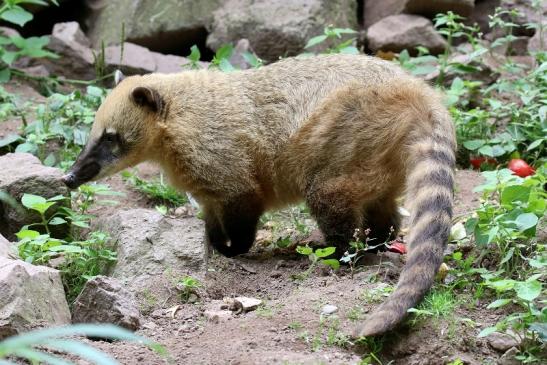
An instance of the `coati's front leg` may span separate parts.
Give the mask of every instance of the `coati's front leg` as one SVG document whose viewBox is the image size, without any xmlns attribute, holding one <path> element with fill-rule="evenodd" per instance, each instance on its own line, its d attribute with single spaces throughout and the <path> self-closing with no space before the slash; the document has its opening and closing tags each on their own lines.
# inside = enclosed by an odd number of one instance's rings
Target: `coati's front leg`
<svg viewBox="0 0 547 365">
<path fill-rule="evenodd" d="M 263 205 L 259 198 L 253 194 L 244 194 L 221 204 L 215 209 L 206 209 L 205 214 L 206 232 L 208 240 L 213 247 L 224 256 L 231 257 L 246 253 L 249 251 L 253 244 L 255 239 L 258 221 L 263 211 Z M 230 245 L 226 245 L 229 239 Z"/>
<path fill-rule="evenodd" d="M 327 184 L 315 184 L 308 189 L 306 196 L 306 200 L 312 215 L 315 219 L 326 240 L 327 246 L 336 246 L 336 251 L 335 255 L 339 257 L 343 256 L 344 252 L 348 250 L 350 241 L 352 241 L 355 229 L 360 227 L 357 211 L 355 208 L 355 201 L 348 195 L 348 191 L 336 188 Z"/>
</svg>

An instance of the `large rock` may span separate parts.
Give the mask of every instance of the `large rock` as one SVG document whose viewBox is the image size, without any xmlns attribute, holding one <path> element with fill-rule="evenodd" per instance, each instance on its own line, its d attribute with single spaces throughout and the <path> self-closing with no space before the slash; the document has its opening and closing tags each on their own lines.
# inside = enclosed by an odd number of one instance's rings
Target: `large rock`
<svg viewBox="0 0 547 365">
<path fill-rule="evenodd" d="M 546 51 L 547 49 L 547 34 L 544 33 L 542 38 L 540 38 L 540 32 L 536 31 L 536 32 L 533 37 L 529 40 L 527 48 L 528 48 L 528 52 L 532 53 L 542 51 Z M 545 25 L 547 28 L 547 23 Z"/>
<path fill-rule="evenodd" d="M 500 6 L 502 0 L 480 0 L 475 2 L 475 6 L 472 12 L 464 22 L 469 25 L 477 24 L 483 33 L 487 33 L 490 29 L 489 24 L 490 20 L 489 16 L 493 15 L 496 8 Z"/>
<path fill-rule="evenodd" d="M 122 46 L 116 45 L 110 46 L 105 49 L 105 61 L 107 68 L 111 71 L 115 69 L 119 69 L 126 74 L 140 74 L 156 72 L 165 73 L 176 73 L 184 70 L 186 66 L 191 62 L 188 59 L 180 56 L 169 55 L 153 52 L 146 48 L 132 43 L 124 43 L 122 53 Z M 208 63 L 202 62 L 198 64 L 203 68 L 207 67 Z"/>
<path fill-rule="evenodd" d="M 281 56 L 292 56 L 302 52 L 307 40 L 314 36 L 322 34 L 325 26 L 331 24 L 336 27 L 357 29 L 356 2 L 352 0 L 295 0 L 290 2 L 281 0 L 227 0 L 223 6 L 214 12 L 214 19 L 206 45 L 215 50 L 227 43 L 234 43 L 243 38 L 248 39 L 252 47 L 258 56 L 267 61 L 275 61 Z"/>
<path fill-rule="evenodd" d="M 0 157 L 0 191 L 6 192 L 19 202 L 24 193 L 28 193 L 48 198 L 59 195 L 68 195 L 68 188 L 61 182 L 62 171 L 55 168 L 43 166 L 37 157 L 27 153 L 10 153 Z M 14 239 L 14 233 L 20 230 L 23 225 L 39 222 L 40 220 L 38 214 L 22 209 L 17 209 L 5 203 L 0 202 L 0 233 L 10 239 Z M 51 207 L 47 214 L 53 214 L 55 207 Z"/>
<path fill-rule="evenodd" d="M 12 246 L 10 242 L 4 237 L 0 234 L 0 257 L 2 257 L 6 258 L 10 255 L 12 248 Z"/>
<path fill-rule="evenodd" d="M 442 52 L 446 46 L 446 42 L 442 36 L 435 31 L 431 21 L 423 17 L 414 15 L 401 14 L 387 17 L 372 25 L 368 30 L 367 35 L 369 48 L 374 51 L 386 51 L 399 52 L 405 49 L 413 52 L 416 46 L 423 46 L 428 48 L 433 55 Z"/>
<path fill-rule="evenodd" d="M 101 219 L 98 223 L 98 228 L 109 233 L 116 247 L 117 253 L 117 262 L 111 273 L 113 277 L 118 278 L 132 289 L 138 290 L 147 286 L 157 276 L 162 275 L 167 269 L 184 269 L 201 271 L 205 268 L 207 252 L 204 240 L 204 225 L 202 221 L 194 217 L 180 218 L 175 219 L 164 216 L 154 210 L 138 209 L 117 212 L 114 216 Z"/>
<path fill-rule="evenodd" d="M 25 331 L 37 325 L 45 325 L 56 326 L 70 323 L 70 314 L 59 272 L 54 269 L 42 266 L 35 266 L 20 260 L 13 260 L 0 257 L 0 339 Z"/>
<path fill-rule="evenodd" d="M 86 283 L 82 291 L 76 299 L 73 306 L 72 319 L 72 323 L 111 323 L 132 330 L 138 329 L 140 325 L 140 314 L 135 299 L 131 293 L 122 287 L 118 280 L 104 276 L 97 276 Z"/>
<path fill-rule="evenodd" d="M 77 22 L 68 22 L 64 23 L 59 23 L 54 25 L 50 39 L 49 48 L 62 57 L 55 59 L 46 61 L 45 64 L 49 71 L 55 74 L 75 78 L 90 80 L 96 77 L 94 65 L 95 56 L 93 52 L 90 48 L 90 43 Z"/>
<path fill-rule="evenodd" d="M 376 0 L 365 0 L 364 13 L 364 25 L 367 28 L 382 19 L 388 16 L 404 13 L 422 15 L 432 17 L 439 13 L 444 13 L 448 11 L 452 11 L 458 14 L 465 16 L 470 15 L 474 7 L 474 0 L 384 0 L 380 1 Z"/>
<path fill-rule="evenodd" d="M 55 74 L 78 79 L 92 79 L 96 78 L 95 67 L 95 59 L 101 59 L 108 72 L 118 69 L 129 75 L 157 72 L 166 73 L 174 73 L 182 71 L 190 61 L 183 57 L 152 52 L 147 48 L 131 43 L 125 42 L 123 46 L 117 45 L 106 47 L 103 56 L 100 51 L 92 50 L 90 41 L 81 30 L 78 22 L 56 23 L 51 38 L 51 49 L 61 56 L 59 59 L 43 61 L 49 71 Z M 207 63 L 200 62 L 200 67 L 207 67 Z"/>
<path fill-rule="evenodd" d="M 534 36 L 534 29 L 526 26 L 529 23 L 534 23 L 545 22 L 547 18 L 547 1 L 539 1 L 539 8 L 534 8 L 531 0 L 501 0 L 501 7 L 508 10 L 513 10 L 517 11 L 519 15 L 513 19 L 507 15 L 503 18 L 520 26 L 513 29 L 513 34 L 519 36 Z M 498 30 L 499 34 L 503 35 L 502 31 Z"/>
<path fill-rule="evenodd" d="M 167 0 L 157 1 L 123 0 L 112 1 L 96 0 L 87 0 L 89 6 L 95 14 L 89 19 L 89 30 L 88 34 L 94 46 L 98 48 L 104 40 L 105 45 L 119 44 L 124 35 L 127 41 L 138 44 L 157 51 L 172 53 L 173 49 L 180 50 L 189 49 L 191 45 L 197 43 L 199 38 L 203 39 L 206 33 L 205 29 L 212 20 L 212 13 L 220 4 L 221 0 Z M 122 34 L 122 22 L 124 26 L 124 34 Z"/>
</svg>

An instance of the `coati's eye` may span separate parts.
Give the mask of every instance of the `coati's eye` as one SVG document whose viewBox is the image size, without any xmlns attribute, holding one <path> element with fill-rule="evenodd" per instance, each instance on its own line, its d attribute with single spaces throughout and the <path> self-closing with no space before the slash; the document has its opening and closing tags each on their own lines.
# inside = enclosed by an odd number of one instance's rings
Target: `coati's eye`
<svg viewBox="0 0 547 365">
<path fill-rule="evenodd" d="M 117 142 L 117 135 L 113 133 L 106 133 L 103 138 L 104 138 L 105 141 L 109 143 L 113 143 Z"/>
</svg>

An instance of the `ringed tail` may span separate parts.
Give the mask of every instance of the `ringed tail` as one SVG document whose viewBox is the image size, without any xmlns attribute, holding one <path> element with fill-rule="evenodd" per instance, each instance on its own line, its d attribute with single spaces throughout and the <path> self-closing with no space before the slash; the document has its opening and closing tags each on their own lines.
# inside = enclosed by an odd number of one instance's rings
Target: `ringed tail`
<svg viewBox="0 0 547 365">
<path fill-rule="evenodd" d="M 443 255 L 450 233 L 452 214 L 454 179 L 455 153 L 456 145 L 453 126 L 450 116 L 440 101 L 431 101 L 418 92 L 409 108 L 414 110 L 413 118 L 428 119 L 411 121 L 415 128 L 408 136 L 406 141 L 408 157 L 406 161 L 406 206 L 410 213 L 410 232 L 407 240 L 409 252 L 406 264 L 401 274 L 395 291 L 374 311 L 357 331 L 357 337 L 378 335 L 392 329 L 404 319 L 408 310 L 418 304 L 433 284 L 438 270 L 443 260 Z"/>
</svg>

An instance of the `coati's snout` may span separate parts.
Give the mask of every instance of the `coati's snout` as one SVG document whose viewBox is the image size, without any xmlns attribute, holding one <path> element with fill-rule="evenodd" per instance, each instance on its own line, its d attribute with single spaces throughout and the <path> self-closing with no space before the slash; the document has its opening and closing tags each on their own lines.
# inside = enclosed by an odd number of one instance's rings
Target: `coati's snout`
<svg viewBox="0 0 547 365">
<path fill-rule="evenodd" d="M 104 131 L 102 135 L 96 140 L 89 140 L 87 144 L 78 157 L 76 161 L 67 174 L 62 177 L 62 181 L 71 189 L 75 189 L 87 182 L 108 174 L 113 168 L 124 154 L 123 142 L 117 133 L 109 131 Z"/>
</svg>

